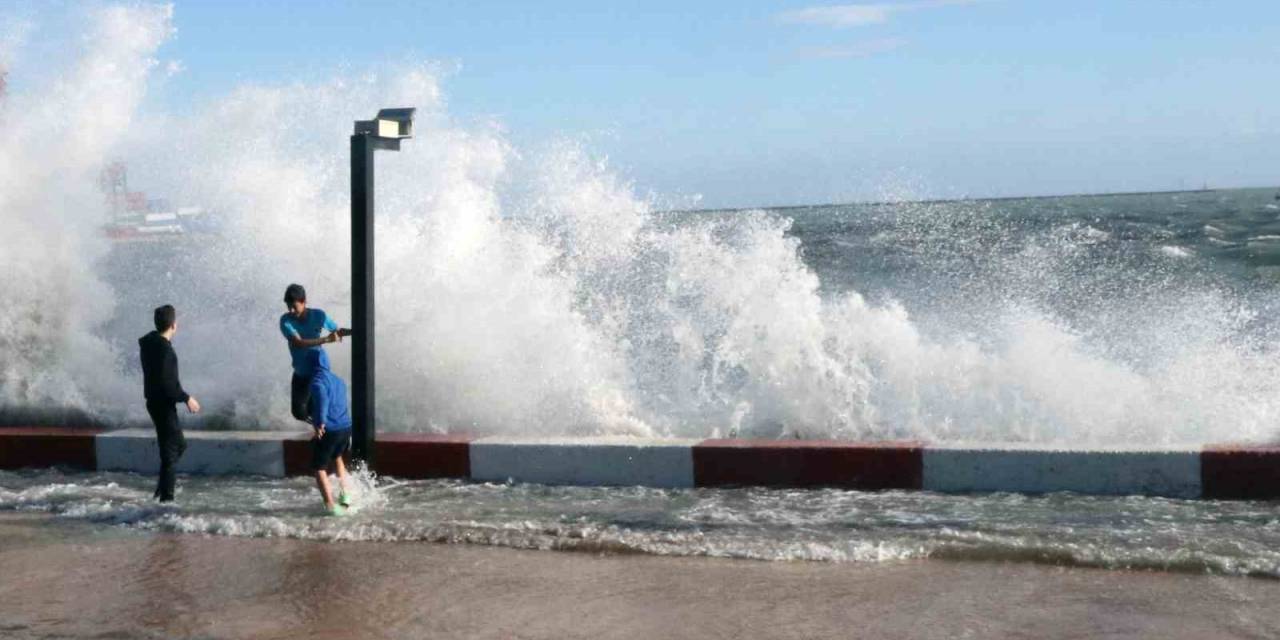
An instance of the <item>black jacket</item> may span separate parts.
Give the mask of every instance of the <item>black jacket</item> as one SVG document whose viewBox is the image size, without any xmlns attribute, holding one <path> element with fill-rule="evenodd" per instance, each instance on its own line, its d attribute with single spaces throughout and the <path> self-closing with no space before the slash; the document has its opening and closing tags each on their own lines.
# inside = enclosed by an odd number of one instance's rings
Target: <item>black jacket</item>
<svg viewBox="0 0 1280 640">
<path fill-rule="evenodd" d="M 182 388 L 179 378 L 177 357 L 169 341 L 158 332 L 153 331 L 139 339 L 141 362 L 144 380 L 144 395 L 148 403 L 185 403 L 189 396 Z"/>
</svg>

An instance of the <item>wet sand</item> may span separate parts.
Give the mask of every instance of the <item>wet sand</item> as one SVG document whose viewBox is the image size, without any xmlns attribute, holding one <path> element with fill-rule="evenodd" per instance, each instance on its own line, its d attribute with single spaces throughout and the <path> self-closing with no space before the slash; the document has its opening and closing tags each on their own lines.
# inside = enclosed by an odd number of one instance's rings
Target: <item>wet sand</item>
<svg viewBox="0 0 1280 640">
<path fill-rule="evenodd" d="M 1280 581 L 973 562 L 919 561 L 874 564 L 774 563 L 736 560 L 595 555 L 425 543 L 342 543 L 145 533 L 79 522 L 56 521 L 45 515 L 1 514 L 0 527 L 0 637 L 13 638 L 879 638 L 1263 638 L 1280 636 Z"/>
</svg>

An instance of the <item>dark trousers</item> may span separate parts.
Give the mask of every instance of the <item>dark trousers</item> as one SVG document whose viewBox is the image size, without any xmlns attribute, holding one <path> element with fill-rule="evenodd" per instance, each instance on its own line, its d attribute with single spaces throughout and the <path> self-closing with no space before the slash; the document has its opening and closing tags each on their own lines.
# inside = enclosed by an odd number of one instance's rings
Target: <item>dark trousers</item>
<svg viewBox="0 0 1280 640">
<path fill-rule="evenodd" d="M 178 423 L 176 407 L 174 403 L 153 403 L 147 402 L 147 410 L 155 426 L 161 462 L 158 483 L 154 495 L 164 502 L 173 501 L 176 482 L 176 466 L 187 447 L 184 435 Z"/>
<path fill-rule="evenodd" d="M 300 376 L 295 373 L 292 377 L 291 382 L 291 411 L 294 418 L 306 422 L 310 422 L 308 407 L 310 395 L 310 389 L 311 377 L 304 376 Z"/>
</svg>

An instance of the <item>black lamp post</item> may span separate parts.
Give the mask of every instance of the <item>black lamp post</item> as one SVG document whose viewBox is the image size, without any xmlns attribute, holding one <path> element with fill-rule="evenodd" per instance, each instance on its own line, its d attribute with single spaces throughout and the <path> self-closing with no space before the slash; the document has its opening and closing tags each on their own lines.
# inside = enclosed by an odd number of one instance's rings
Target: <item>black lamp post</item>
<svg viewBox="0 0 1280 640">
<path fill-rule="evenodd" d="M 381 109 L 374 120 L 355 121 L 351 143 L 351 254 L 353 354 L 352 396 L 354 429 L 353 456 L 371 466 L 374 464 L 375 420 L 375 326 L 374 267 L 374 150 L 379 149 L 399 151 L 401 139 L 411 138 L 415 108 Z"/>
</svg>

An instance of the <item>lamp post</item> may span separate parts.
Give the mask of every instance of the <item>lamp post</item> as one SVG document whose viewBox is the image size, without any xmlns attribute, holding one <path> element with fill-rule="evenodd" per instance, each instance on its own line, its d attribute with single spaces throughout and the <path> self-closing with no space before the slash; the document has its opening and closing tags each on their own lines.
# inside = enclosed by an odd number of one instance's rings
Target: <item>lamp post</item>
<svg viewBox="0 0 1280 640">
<path fill-rule="evenodd" d="M 351 159 L 351 257 L 353 353 L 352 402 L 354 428 L 353 457 L 374 466 L 375 420 L 375 316 L 374 267 L 374 151 L 378 149 L 399 151 L 401 139 L 412 138 L 414 108 L 381 109 L 374 120 L 355 121 L 353 134 L 350 139 Z"/>
</svg>

